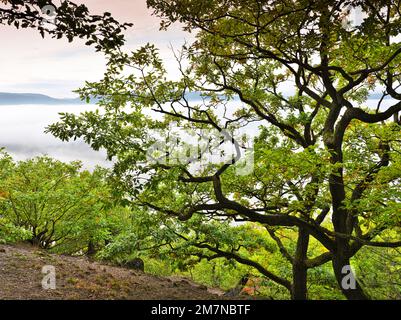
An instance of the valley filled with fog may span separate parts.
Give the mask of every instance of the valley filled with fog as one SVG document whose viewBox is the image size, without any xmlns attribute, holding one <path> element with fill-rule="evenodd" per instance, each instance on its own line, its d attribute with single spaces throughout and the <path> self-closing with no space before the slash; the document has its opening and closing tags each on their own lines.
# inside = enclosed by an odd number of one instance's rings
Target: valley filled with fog
<svg viewBox="0 0 401 320">
<path fill-rule="evenodd" d="M 105 152 L 98 152 L 94 151 L 86 144 L 82 141 L 63 142 L 49 134 L 44 133 L 46 126 L 58 121 L 60 112 L 70 112 L 76 114 L 86 111 L 97 109 L 95 105 L 82 105 L 4 105 L 0 106 L 2 116 L 0 118 L 0 147 L 4 147 L 7 152 L 16 160 L 23 160 L 41 155 L 48 155 L 59 160 L 67 162 L 73 161 L 78 159 L 82 161 L 85 168 L 92 168 L 97 165 L 108 167 L 112 164 L 106 158 Z"/>
<path fill-rule="evenodd" d="M 58 121 L 60 117 L 59 112 L 70 112 L 75 114 L 96 109 L 96 105 L 83 104 L 81 105 L 0 105 L 1 115 L 0 120 L 0 147 L 4 147 L 7 152 L 16 160 L 23 160 L 41 155 L 48 155 L 59 160 L 67 162 L 73 161 L 78 159 L 82 161 L 85 168 L 93 168 L 97 165 L 105 167 L 111 167 L 111 162 L 107 161 L 105 152 L 99 151 L 93 151 L 87 144 L 80 140 L 68 142 L 64 142 L 54 137 L 50 134 L 44 133 L 46 127 L 51 124 Z M 367 106 L 372 109 L 376 108 L 378 101 L 377 99 L 371 99 L 367 101 Z M 390 99 L 382 101 L 381 109 L 389 106 L 395 102 Z M 254 127 L 252 131 L 258 131 Z"/>
</svg>

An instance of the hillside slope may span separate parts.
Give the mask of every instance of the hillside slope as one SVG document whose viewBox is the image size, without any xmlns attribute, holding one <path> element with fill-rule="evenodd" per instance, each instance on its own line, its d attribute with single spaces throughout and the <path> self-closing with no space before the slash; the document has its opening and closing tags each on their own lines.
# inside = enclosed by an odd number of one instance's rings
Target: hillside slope
<svg viewBox="0 0 401 320">
<path fill-rule="evenodd" d="M 27 246 L 18 246 L 0 245 L 0 299 L 82 299 L 86 300 L 105 299 L 133 299 L 137 300 L 172 299 L 219 299 L 218 290 L 213 292 L 205 287 L 197 285 L 183 278 L 173 277 L 168 278 L 158 277 L 134 270 L 105 265 L 83 258 L 55 255 Z M 43 278 L 42 269 L 44 265 L 51 265 L 55 267 L 56 273 L 56 290 L 43 290 L 41 283 Z"/>
</svg>

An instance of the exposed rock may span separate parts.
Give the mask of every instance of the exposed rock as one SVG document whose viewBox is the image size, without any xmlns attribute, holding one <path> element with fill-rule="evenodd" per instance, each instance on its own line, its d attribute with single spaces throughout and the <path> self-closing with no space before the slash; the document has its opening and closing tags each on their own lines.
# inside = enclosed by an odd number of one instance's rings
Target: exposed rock
<svg viewBox="0 0 401 320">
<path fill-rule="evenodd" d="M 127 268 L 137 270 L 144 271 L 144 263 L 142 259 L 140 258 L 134 258 L 134 259 L 126 261 L 127 262 L 123 263 L 123 266 Z"/>
</svg>

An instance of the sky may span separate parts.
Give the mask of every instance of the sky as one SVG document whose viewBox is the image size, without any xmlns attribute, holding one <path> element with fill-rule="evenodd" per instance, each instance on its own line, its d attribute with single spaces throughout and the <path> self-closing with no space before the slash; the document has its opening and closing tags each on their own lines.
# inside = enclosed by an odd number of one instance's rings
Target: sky
<svg viewBox="0 0 401 320">
<path fill-rule="evenodd" d="M 31 93 L 39 93 L 58 98 L 69 98 L 77 96 L 72 91 L 84 85 L 84 81 L 97 81 L 101 79 L 106 68 L 106 62 L 102 54 L 95 51 L 93 47 L 88 47 L 79 39 L 71 43 L 64 39 L 42 38 L 37 30 L 26 29 L 18 30 L 12 27 L 1 25 L 0 30 L 1 47 L 0 54 L 0 92 Z M 28 158 L 42 154 L 46 154 L 63 161 L 81 159 L 86 167 L 92 167 L 97 164 L 107 166 L 104 152 L 96 153 L 81 141 L 64 143 L 48 134 L 43 133 L 45 127 L 59 119 L 58 112 L 74 112 L 78 113 L 91 106 L 76 106 L 34 106 L 24 106 L 0 107 L 1 116 L 0 121 L 0 147 L 4 147 L 18 160 Z M 93 14 L 100 14 L 106 11 L 111 12 L 114 18 L 121 22 L 131 22 L 135 25 L 126 32 L 126 43 L 125 50 L 130 51 L 144 45 L 148 42 L 156 45 L 160 50 L 161 56 L 165 60 L 167 68 L 173 76 L 177 71 L 177 65 L 170 47 L 178 49 L 187 40 L 191 41 L 191 35 L 183 32 L 178 24 L 170 27 L 168 31 L 159 31 L 160 22 L 146 6 L 146 0 L 75 0 L 75 3 L 85 3 Z M 283 92 L 292 93 L 293 87 L 292 83 L 283 84 Z"/>
<path fill-rule="evenodd" d="M 56 40 L 49 37 L 42 39 L 38 31 L 33 29 L 17 29 L 13 27 L 1 25 L 0 30 L 0 36 L 2 47 L 0 51 L 0 92 L 31 93 L 38 93 L 45 94 L 58 98 L 66 98 L 77 97 L 72 91 L 83 86 L 85 81 L 97 81 L 101 79 L 105 70 L 105 60 L 102 53 L 95 52 L 94 48 L 85 46 L 83 40 L 76 39 L 72 44 L 65 39 Z M 126 32 L 126 50 L 134 50 L 148 42 L 156 45 L 160 50 L 160 54 L 165 61 L 167 69 L 173 76 L 178 73 L 173 54 L 170 47 L 177 49 L 187 40 L 191 40 L 191 35 L 182 31 L 181 25 L 174 25 L 166 31 L 159 31 L 160 20 L 152 14 L 152 10 L 147 8 L 145 0 L 72 0 L 78 4 L 85 4 L 92 14 L 100 14 L 106 11 L 110 12 L 117 21 L 124 22 L 131 22 L 135 25 Z M 351 19 L 358 23 L 362 20 L 356 12 Z M 293 94 L 292 86 L 284 85 L 283 90 Z"/>
<path fill-rule="evenodd" d="M 85 46 L 83 41 L 78 39 L 71 43 L 64 39 L 55 40 L 48 37 L 42 39 L 38 31 L 33 29 L 16 29 L 12 27 L 1 25 L 0 30 L 1 47 L 0 54 L 0 92 L 28 93 L 27 92 L 46 94 L 58 98 L 68 98 L 77 96 L 71 91 L 82 86 L 85 81 L 96 81 L 101 79 L 104 72 L 106 62 L 102 53 L 95 52 L 94 48 Z M 174 72 L 174 57 L 171 51 L 170 47 L 178 49 L 186 40 L 190 39 L 190 35 L 182 31 L 180 25 L 174 25 L 167 31 L 159 31 L 160 20 L 152 14 L 151 10 L 147 8 L 145 0 L 74 0 L 78 4 L 85 4 L 92 14 L 99 14 L 106 11 L 110 12 L 115 19 L 121 22 L 131 22 L 135 25 L 126 32 L 126 50 L 134 50 L 148 42 L 156 45 L 160 50 L 161 56 L 172 69 L 168 71 Z"/>
</svg>

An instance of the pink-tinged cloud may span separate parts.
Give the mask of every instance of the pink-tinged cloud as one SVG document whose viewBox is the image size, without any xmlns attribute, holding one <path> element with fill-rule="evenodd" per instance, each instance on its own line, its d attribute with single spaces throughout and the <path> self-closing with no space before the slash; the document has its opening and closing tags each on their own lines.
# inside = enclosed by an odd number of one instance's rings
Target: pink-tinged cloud
<svg viewBox="0 0 401 320">
<path fill-rule="evenodd" d="M 0 25 L 0 32 L 1 47 L 0 54 L 0 92 L 32 92 L 46 94 L 57 97 L 69 97 L 73 95 L 71 91 L 82 85 L 86 81 L 95 81 L 101 78 L 105 69 L 105 60 L 101 53 L 96 53 L 93 48 L 85 46 L 83 40 L 77 40 L 70 44 L 66 39 L 57 40 L 49 38 L 42 39 L 37 31 L 23 29 L 18 30 L 12 27 Z M 74 2 L 86 4 L 93 14 L 99 14 L 106 11 L 110 12 L 116 19 L 122 22 L 133 22 L 135 26 L 126 32 L 126 50 L 132 50 L 148 42 L 153 43 L 160 48 L 162 57 L 166 60 L 168 65 L 172 66 L 173 56 L 169 48 L 170 44 L 177 49 L 190 36 L 182 31 L 180 26 L 174 26 L 168 31 L 159 31 L 160 20 L 152 15 L 152 11 L 147 8 L 145 0 L 78 0 Z M 170 68 L 173 73 L 174 68 Z"/>
</svg>

